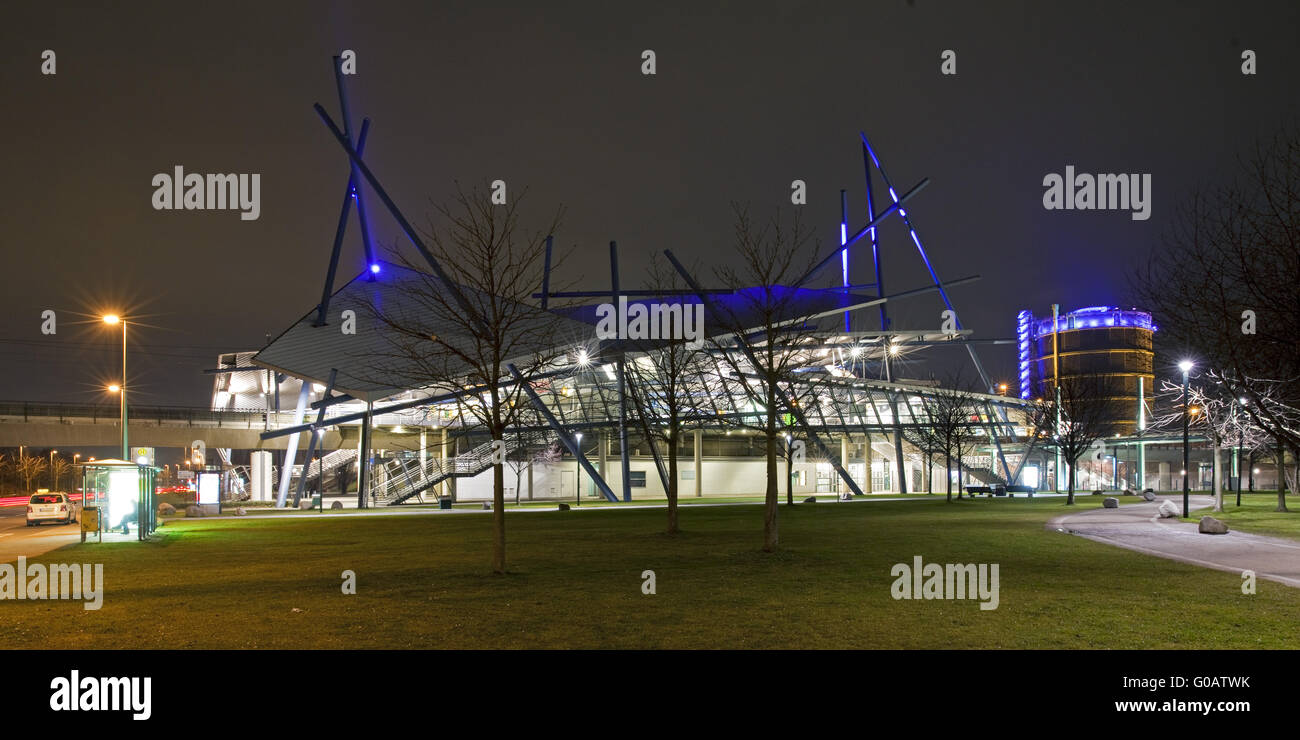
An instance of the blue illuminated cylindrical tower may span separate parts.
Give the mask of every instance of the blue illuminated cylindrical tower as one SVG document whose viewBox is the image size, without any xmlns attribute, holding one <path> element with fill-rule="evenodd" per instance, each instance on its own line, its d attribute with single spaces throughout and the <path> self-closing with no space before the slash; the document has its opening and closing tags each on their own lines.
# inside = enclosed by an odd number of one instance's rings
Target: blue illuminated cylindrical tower
<svg viewBox="0 0 1300 740">
<path fill-rule="evenodd" d="M 1051 318 L 1037 319 L 1028 311 L 1020 311 L 1017 318 L 1017 344 L 1020 397 L 1026 399 L 1049 398 L 1055 393 L 1057 368 L 1062 379 L 1077 378 L 1104 379 L 1124 416 L 1115 420 L 1117 431 L 1126 435 L 1136 433 L 1138 416 L 1136 410 L 1144 388 L 1149 393 L 1154 381 L 1152 340 L 1155 329 L 1150 313 L 1136 309 L 1097 306 L 1078 309 L 1062 315 L 1055 321 Z"/>
</svg>

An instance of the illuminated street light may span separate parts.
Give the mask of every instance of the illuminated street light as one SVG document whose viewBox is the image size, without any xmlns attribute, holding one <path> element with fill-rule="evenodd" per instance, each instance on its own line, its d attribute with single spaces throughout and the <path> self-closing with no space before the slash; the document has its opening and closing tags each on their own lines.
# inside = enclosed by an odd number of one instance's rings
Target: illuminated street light
<svg viewBox="0 0 1300 740">
<path fill-rule="evenodd" d="M 1190 466 L 1189 451 L 1189 423 L 1190 417 L 1188 405 L 1189 391 L 1189 375 L 1194 366 L 1192 360 L 1183 360 L 1177 365 L 1182 372 L 1183 422 L 1183 518 L 1187 518 L 1189 514 L 1190 500 L 1190 483 L 1187 472 Z"/>
<path fill-rule="evenodd" d="M 117 314 L 107 314 L 102 317 L 102 321 L 107 325 L 122 325 L 122 366 L 121 385 L 110 386 L 110 392 L 120 393 L 120 420 L 122 432 L 122 460 L 128 460 L 128 437 L 126 379 L 127 359 L 126 353 L 127 343 L 127 321 Z"/>
</svg>

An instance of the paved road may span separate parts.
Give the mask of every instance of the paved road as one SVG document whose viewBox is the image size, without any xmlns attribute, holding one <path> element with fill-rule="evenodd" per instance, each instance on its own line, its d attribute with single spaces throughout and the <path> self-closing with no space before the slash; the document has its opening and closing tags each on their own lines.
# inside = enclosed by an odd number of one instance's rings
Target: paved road
<svg viewBox="0 0 1300 740">
<path fill-rule="evenodd" d="M 1048 522 L 1047 528 L 1156 556 L 1239 574 L 1250 569 L 1260 577 L 1300 588 L 1300 541 L 1251 534 L 1234 530 L 1225 535 L 1203 535 L 1198 532 L 1199 517 L 1214 503 L 1211 496 L 1192 496 L 1192 516 L 1187 519 L 1159 519 L 1156 510 L 1158 502 L 1123 504 L 1117 509 L 1097 509 L 1059 516 Z M 1181 509 L 1181 496 L 1168 497 Z"/>
<path fill-rule="evenodd" d="M 30 528 L 26 526 L 25 507 L 0 507 L 0 563 L 13 562 L 20 556 L 33 557 L 72 543 L 80 541 L 80 530 L 76 523 L 66 525 L 46 524 Z"/>
</svg>

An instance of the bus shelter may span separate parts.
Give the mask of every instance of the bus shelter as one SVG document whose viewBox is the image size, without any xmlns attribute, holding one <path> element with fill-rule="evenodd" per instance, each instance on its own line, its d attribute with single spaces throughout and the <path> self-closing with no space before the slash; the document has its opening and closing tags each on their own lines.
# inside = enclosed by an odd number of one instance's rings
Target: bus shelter
<svg viewBox="0 0 1300 740">
<path fill-rule="evenodd" d="M 145 540 L 157 527 L 157 517 L 155 495 L 155 481 L 160 468 L 116 459 L 91 461 L 82 465 L 82 499 L 83 515 L 92 508 L 98 521 L 97 532 L 118 531 L 128 535 L 133 527 L 139 540 Z"/>
</svg>

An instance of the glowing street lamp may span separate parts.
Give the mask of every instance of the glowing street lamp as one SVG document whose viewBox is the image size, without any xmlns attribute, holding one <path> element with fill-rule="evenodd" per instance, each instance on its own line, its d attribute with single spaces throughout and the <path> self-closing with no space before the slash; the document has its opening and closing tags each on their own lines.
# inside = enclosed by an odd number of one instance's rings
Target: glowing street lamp
<svg viewBox="0 0 1300 740">
<path fill-rule="evenodd" d="M 122 431 L 122 454 L 121 459 L 128 460 L 128 453 L 129 447 L 128 440 L 126 382 L 126 366 L 127 324 L 126 320 L 117 314 L 107 314 L 102 317 L 102 321 L 107 325 L 114 326 L 120 324 L 122 328 L 122 373 L 120 386 L 110 386 L 110 392 L 120 393 L 120 420 Z"/>
</svg>

